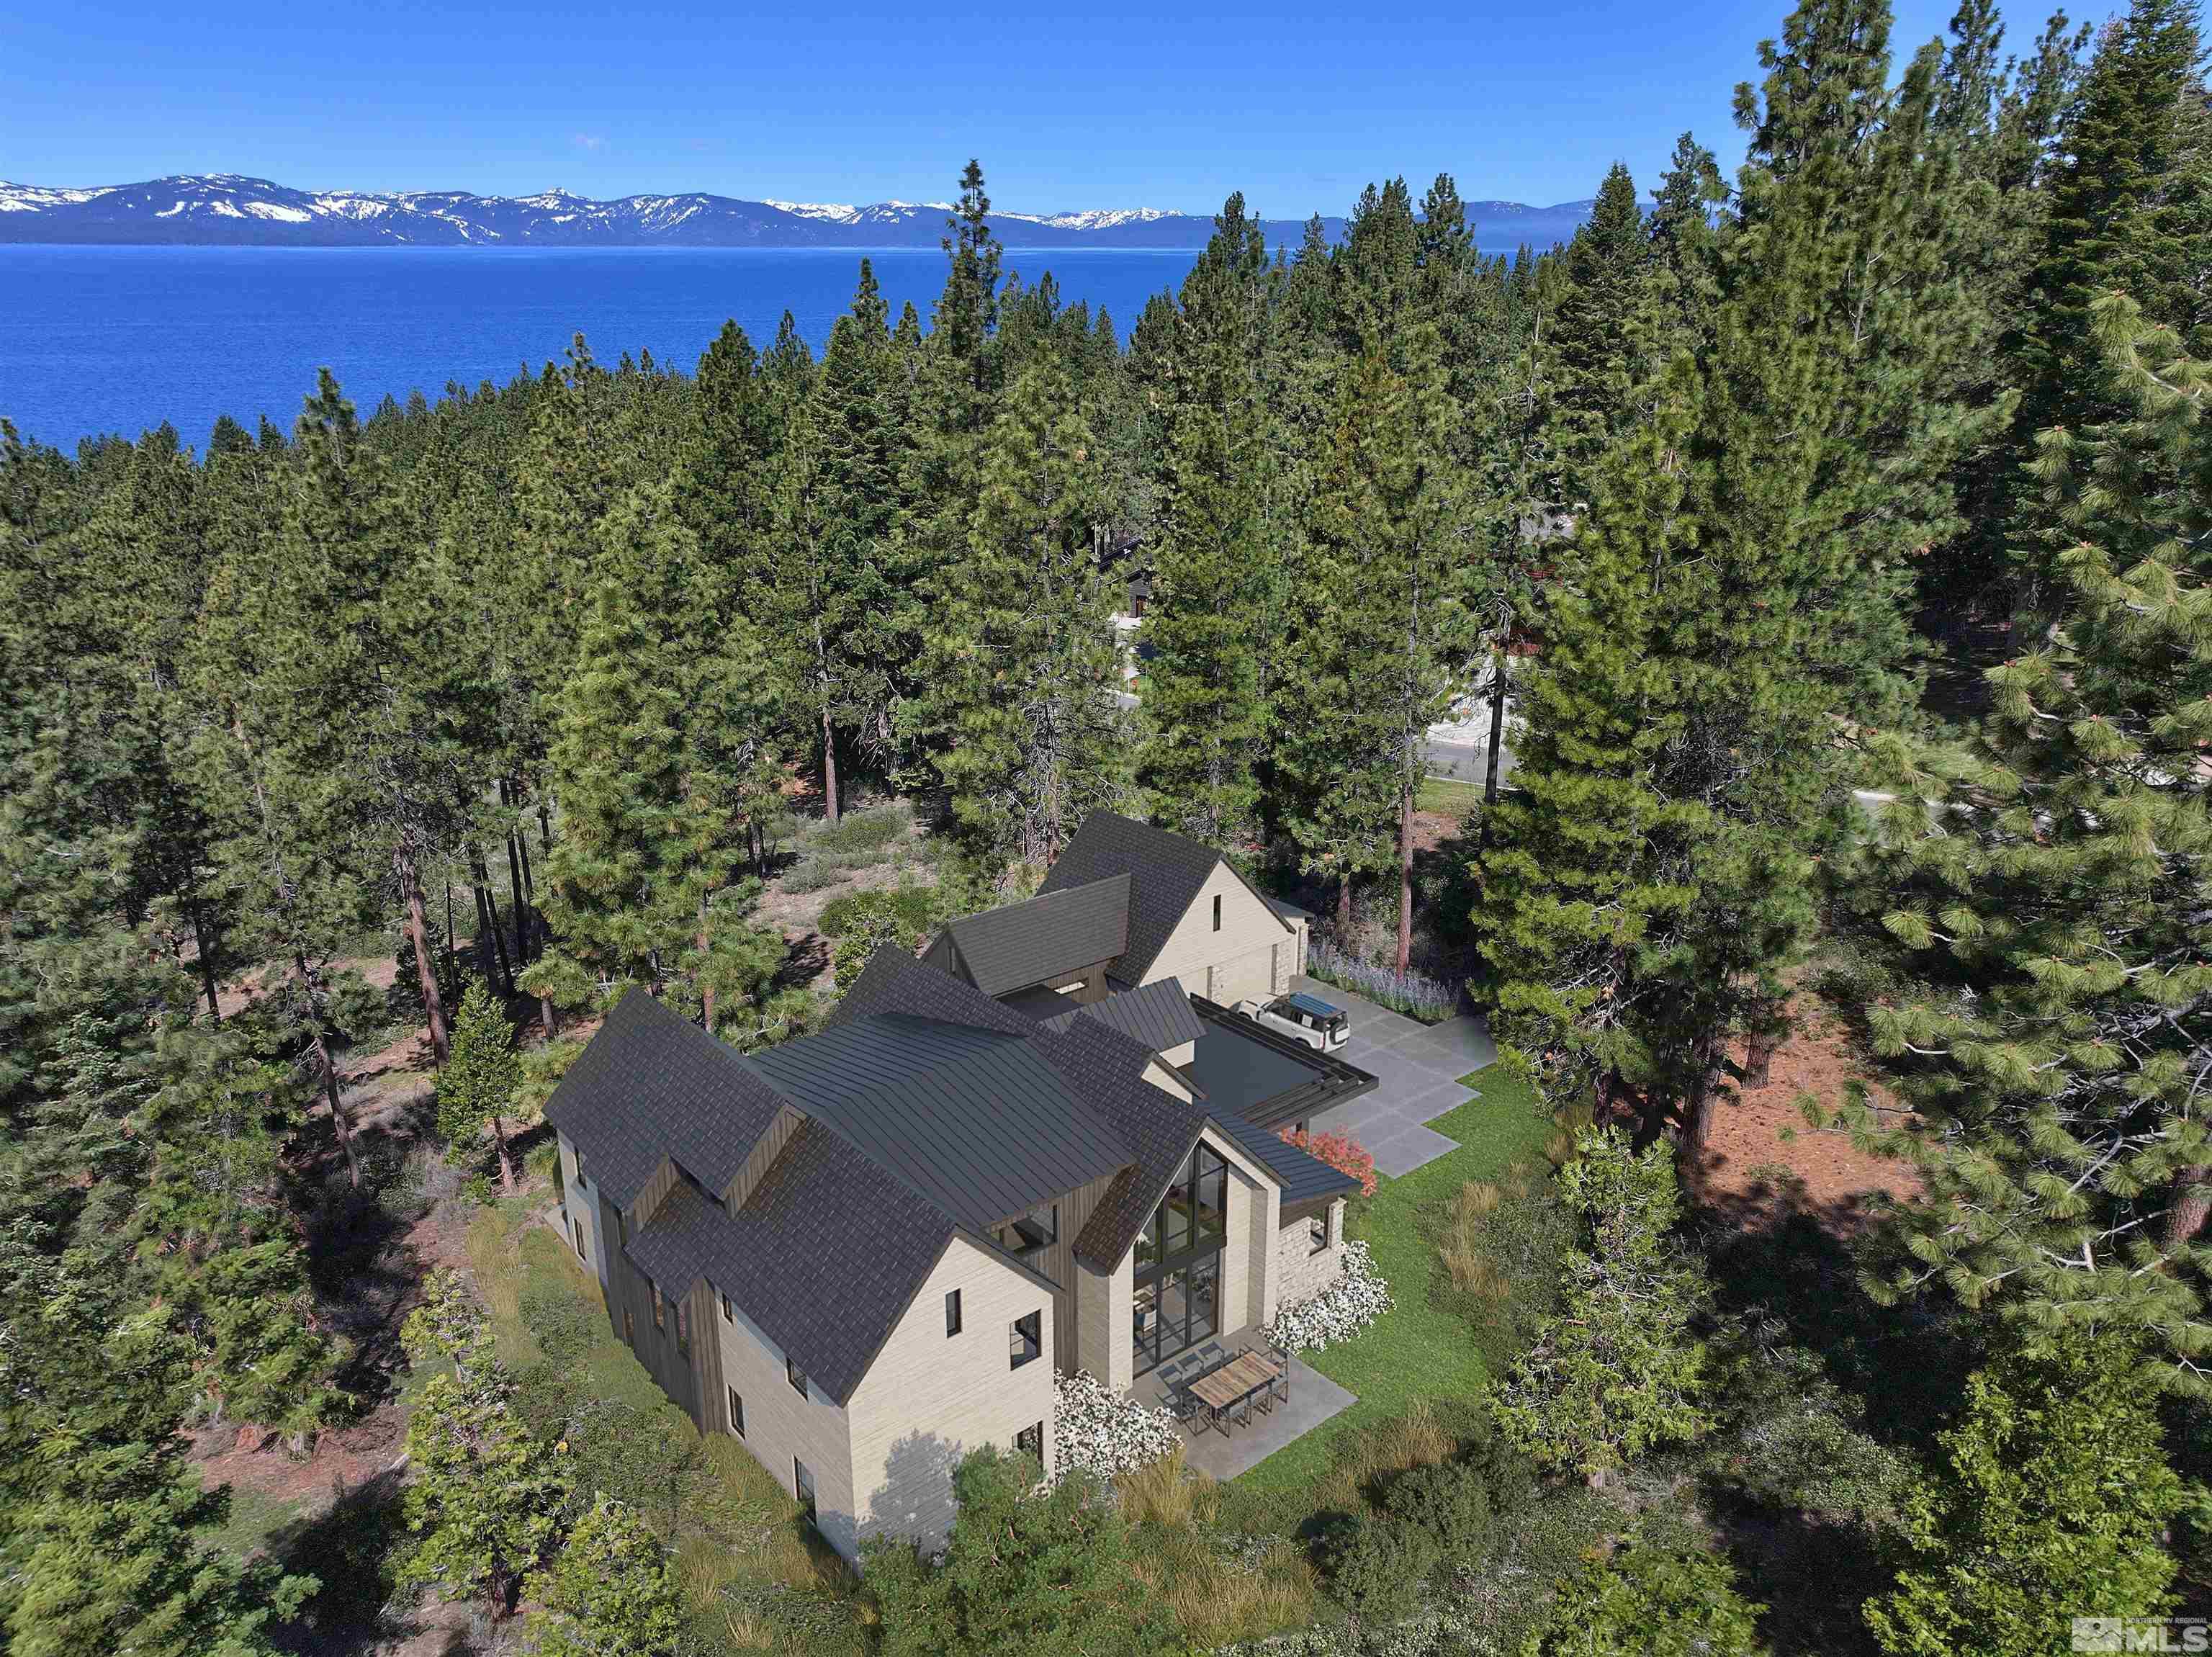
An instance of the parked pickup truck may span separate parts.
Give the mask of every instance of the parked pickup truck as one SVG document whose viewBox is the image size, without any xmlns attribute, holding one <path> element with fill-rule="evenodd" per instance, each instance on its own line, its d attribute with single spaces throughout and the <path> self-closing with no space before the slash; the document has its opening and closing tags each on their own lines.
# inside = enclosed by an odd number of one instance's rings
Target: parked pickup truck
<svg viewBox="0 0 2212 1657">
<path fill-rule="evenodd" d="M 1345 1010 L 1301 991 L 1264 1002 L 1251 999 L 1237 1003 L 1235 1009 L 1318 1051 L 1330 1051 L 1344 1047 L 1348 1040 L 1348 1019 Z"/>
</svg>

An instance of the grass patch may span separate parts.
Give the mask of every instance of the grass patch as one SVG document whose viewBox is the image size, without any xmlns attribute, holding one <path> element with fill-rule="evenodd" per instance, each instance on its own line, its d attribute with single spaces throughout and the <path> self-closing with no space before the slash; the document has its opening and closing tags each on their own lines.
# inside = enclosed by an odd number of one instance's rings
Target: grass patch
<svg viewBox="0 0 2212 1657">
<path fill-rule="evenodd" d="M 1424 777 L 1417 795 L 1416 807 L 1418 811 L 1462 817 L 1482 801 L 1484 790 L 1480 785 L 1433 777 Z"/>
<path fill-rule="evenodd" d="M 228 1509 L 223 1524 L 204 1533 L 205 1541 L 243 1561 L 270 1547 L 275 1536 L 297 1520 L 307 1503 L 234 1484 L 228 1489 Z"/>
<path fill-rule="evenodd" d="M 1231 1482 L 1227 1495 L 1237 1508 L 1264 1508 L 1278 1525 L 1299 1522 L 1338 1490 L 1325 1490 L 1342 1451 L 1356 1463 L 1360 1435 L 1403 1416 L 1425 1400 L 1445 1429 L 1488 1389 L 1490 1374 L 1468 1321 L 1450 1308 L 1451 1289 L 1440 1264 L 1437 1240 L 1453 1200 L 1468 1181 L 1495 1179 L 1515 1163 L 1540 1156 L 1554 1130 L 1529 1086 L 1498 1065 L 1462 1079 L 1481 1095 L 1431 1124 L 1460 1147 L 1401 1178 L 1381 1177 L 1375 1197 L 1352 1206 L 1346 1234 L 1369 1242 L 1378 1270 L 1392 1288 L 1395 1307 L 1370 1329 L 1343 1345 L 1306 1355 L 1305 1362 L 1355 1394 L 1358 1402 Z"/>
</svg>

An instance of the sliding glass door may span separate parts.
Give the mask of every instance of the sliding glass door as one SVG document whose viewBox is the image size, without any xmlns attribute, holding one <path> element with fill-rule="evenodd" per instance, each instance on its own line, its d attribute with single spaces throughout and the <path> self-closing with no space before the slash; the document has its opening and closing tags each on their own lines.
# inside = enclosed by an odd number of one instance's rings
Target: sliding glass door
<svg viewBox="0 0 2212 1657">
<path fill-rule="evenodd" d="M 1219 1284 L 1221 1249 L 1225 1234 L 1226 1166 L 1223 1159 L 1201 1142 L 1178 1173 L 1136 1244 L 1133 1335 L 1135 1373 L 1140 1374 L 1220 1332 Z"/>
</svg>

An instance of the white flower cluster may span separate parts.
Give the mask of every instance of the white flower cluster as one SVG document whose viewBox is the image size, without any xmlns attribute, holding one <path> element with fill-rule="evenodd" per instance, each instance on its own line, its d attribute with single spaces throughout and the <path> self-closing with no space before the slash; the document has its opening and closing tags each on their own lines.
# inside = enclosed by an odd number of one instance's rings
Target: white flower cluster
<svg viewBox="0 0 2212 1657">
<path fill-rule="evenodd" d="M 1280 1311 L 1264 1331 L 1278 1349 L 1288 1353 L 1322 1349 L 1363 1331 L 1394 1304 L 1388 1283 L 1376 1271 L 1368 1244 L 1348 1240 L 1342 1245 L 1343 1275 L 1325 1291 Z"/>
<path fill-rule="evenodd" d="M 1118 1394 L 1085 1370 L 1054 1377 L 1054 1477 L 1079 1467 L 1104 1479 L 1146 1466 L 1174 1452 L 1182 1441 L 1176 1419 L 1164 1409 L 1148 1407 Z"/>
</svg>

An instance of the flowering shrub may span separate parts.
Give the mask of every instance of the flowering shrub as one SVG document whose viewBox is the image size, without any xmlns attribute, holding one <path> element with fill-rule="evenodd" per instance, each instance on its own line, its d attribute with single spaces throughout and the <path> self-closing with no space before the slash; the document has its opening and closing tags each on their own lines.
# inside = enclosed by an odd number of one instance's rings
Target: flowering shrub
<svg viewBox="0 0 2212 1657">
<path fill-rule="evenodd" d="M 1104 1479 L 1149 1465 L 1180 1448 L 1182 1438 L 1176 1419 L 1164 1409 L 1148 1407 L 1118 1394 L 1085 1371 L 1054 1376 L 1054 1477 L 1079 1467 Z"/>
<path fill-rule="evenodd" d="M 1450 1017 L 1457 1003 L 1457 987 L 1418 972 L 1399 973 L 1390 967 L 1370 963 L 1324 937 L 1316 935 L 1309 940 L 1305 968 L 1310 976 L 1358 993 L 1389 1008 L 1431 1024 Z"/>
<path fill-rule="evenodd" d="M 1376 1271 L 1369 1246 L 1364 1242 L 1348 1241 L 1342 1245 L 1343 1276 L 1323 1292 L 1280 1311 L 1264 1331 L 1279 1350 L 1289 1353 L 1322 1349 L 1350 1338 L 1369 1326 L 1394 1305 L 1388 1283 Z"/>
<path fill-rule="evenodd" d="M 1333 1132 L 1315 1133 L 1296 1129 L 1284 1129 L 1278 1135 L 1285 1142 L 1358 1181 L 1361 1195 L 1372 1197 L 1378 1187 L 1372 1154 L 1346 1135 Z"/>
</svg>

